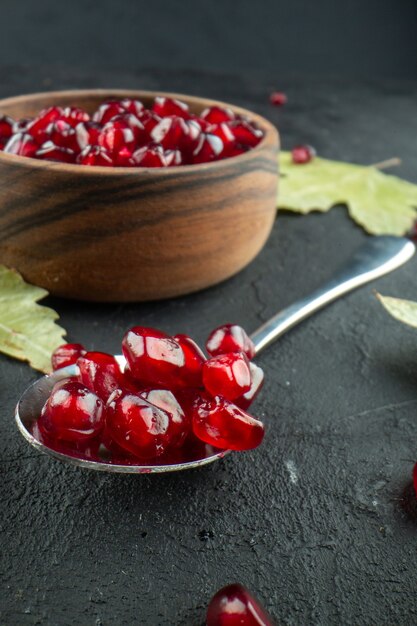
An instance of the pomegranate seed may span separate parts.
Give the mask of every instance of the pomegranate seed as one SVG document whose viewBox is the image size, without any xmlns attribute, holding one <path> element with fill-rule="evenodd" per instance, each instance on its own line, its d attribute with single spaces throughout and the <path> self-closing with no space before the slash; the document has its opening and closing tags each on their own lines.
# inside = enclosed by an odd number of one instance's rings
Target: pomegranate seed
<svg viewBox="0 0 417 626">
<path fill-rule="evenodd" d="M 275 106 L 282 106 L 287 103 L 288 98 L 286 94 L 282 92 L 272 92 L 270 95 L 270 102 Z"/>
<path fill-rule="evenodd" d="M 0 117 L 0 139 L 5 141 L 6 140 L 13 134 L 14 125 L 15 123 L 13 119 L 5 115 L 1 116 Z"/>
<path fill-rule="evenodd" d="M 190 139 L 190 130 L 183 119 L 179 117 L 165 117 L 155 126 L 151 132 L 151 139 L 156 143 L 160 144 L 165 150 L 173 150 L 177 148 L 181 149 L 186 146 Z"/>
<path fill-rule="evenodd" d="M 213 357 L 205 362 L 203 368 L 203 382 L 206 389 L 213 395 L 220 395 L 229 400 L 234 400 L 250 390 L 251 382 L 251 378 L 248 359 L 244 353 L 229 353 Z"/>
<path fill-rule="evenodd" d="M 39 146 L 36 142 L 31 135 L 24 133 L 19 133 L 10 137 L 9 141 L 7 143 L 4 148 L 4 152 L 21 156 L 30 157 L 34 157 L 39 148 Z"/>
<path fill-rule="evenodd" d="M 292 158 L 293 163 L 298 164 L 305 164 L 313 160 L 316 155 L 316 152 L 314 148 L 308 145 L 300 145 L 293 148 L 291 152 Z"/>
<path fill-rule="evenodd" d="M 33 118 L 22 118 L 19 120 L 15 121 L 13 128 L 13 133 L 24 133 L 32 122 L 33 122 Z"/>
<path fill-rule="evenodd" d="M 173 336 L 173 338 L 183 350 L 185 358 L 185 367 L 187 371 L 187 381 L 190 387 L 202 387 L 202 380 L 203 364 L 205 363 L 206 359 L 205 355 L 196 343 L 188 336 L 184 334 L 178 334 Z"/>
<path fill-rule="evenodd" d="M 180 117 L 186 119 L 190 119 L 189 109 L 187 104 L 178 100 L 164 97 L 156 97 L 153 105 L 151 110 L 161 117 L 174 116 Z"/>
<path fill-rule="evenodd" d="M 194 403 L 192 415 L 192 425 L 194 434 L 203 441 L 216 447 L 235 450 L 246 450 L 256 448 L 262 442 L 264 435 L 264 427 L 262 423 L 231 402 L 221 396 L 210 397 L 201 395 Z"/>
<path fill-rule="evenodd" d="M 139 380 L 170 389 L 187 386 L 187 375 L 193 379 L 193 371 L 189 372 L 186 365 L 186 357 L 179 343 L 161 331 L 151 328 L 136 326 L 129 330 L 125 335 L 122 342 L 123 353 L 129 365 L 132 375 Z"/>
<path fill-rule="evenodd" d="M 120 388 L 122 381 L 122 374 L 119 366 L 116 360 L 112 355 L 100 352 L 87 352 L 76 361 L 80 371 L 80 379 L 82 384 L 92 391 L 105 402 L 114 390 Z"/>
<path fill-rule="evenodd" d="M 164 153 L 162 146 L 155 144 L 150 144 L 147 146 L 145 146 L 134 152 L 133 157 L 134 164 L 141 167 L 146 167 L 150 168 L 157 167 L 163 167 L 167 165 L 165 158 Z"/>
<path fill-rule="evenodd" d="M 262 131 L 253 127 L 253 126 L 246 121 L 242 120 L 236 120 L 228 123 L 229 128 L 233 134 L 237 143 L 241 144 L 245 146 L 254 147 L 259 143 L 263 135 Z"/>
<path fill-rule="evenodd" d="M 142 102 L 134 99 L 125 98 L 120 101 L 120 105 L 122 106 L 124 110 L 138 117 L 140 116 L 144 109 L 144 106 Z"/>
<path fill-rule="evenodd" d="M 104 404 L 100 398 L 80 383 L 73 381 L 65 381 L 57 384 L 43 407 L 38 423 L 41 432 L 55 439 L 62 439 L 66 441 L 82 441 L 97 436 L 104 426 L 105 412 Z"/>
<path fill-rule="evenodd" d="M 110 167 L 114 166 L 113 160 L 109 154 L 105 149 L 98 146 L 87 146 L 78 156 L 76 160 L 78 164 L 90 166 L 101 166 Z"/>
<path fill-rule="evenodd" d="M 100 136 L 101 129 L 100 125 L 94 122 L 87 122 L 85 123 L 81 122 L 75 127 L 75 131 L 77 139 L 77 142 L 81 150 L 89 146 L 97 145 L 99 134 Z"/>
<path fill-rule="evenodd" d="M 27 126 L 27 132 L 35 138 L 40 133 L 46 129 L 49 125 L 59 119 L 63 117 L 63 109 L 57 106 L 53 106 L 41 111 L 39 115 Z"/>
<path fill-rule="evenodd" d="M 197 146 L 193 152 L 192 158 L 192 162 L 196 164 L 201 163 L 212 161 L 216 159 L 220 155 L 223 150 L 223 144 L 222 140 L 214 135 L 207 133 L 208 134 L 202 133 Z"/>
<path fill-rule="evenodd" d="M 253 363 L 249 363 L 250 372 L 251 380 L 251 385 L 249 390 L 244 394 L 240 397 L 234 400 L 235 404 L 239 407 L 245 410 L 248 409 L 257 396 L 263 385 L 264 379 L 264 373 L 262 369 Z"/>
<path fill-rule="evenodd" d="M 64 120 L 60 119 L 48 126 L 46 132 L 50 141 L 57 146 L 61 148 L 66 148 L 78 153 L 80 150 L 80 146 L 78 141 L 78 137 L 74 128 Z"/>
<path fill-rule="evenodd" d="M 220 124 L 223 122 L 227 122 L 231 121 L 235 119 L 235 115 L 232 110 L 227 108 L 223 108 L 216 106 L 211 107 L 207 108 L 201 113 L 200 118 L 211 124 Z"/>
<path fill-rule="evenodd" d="M 210 133 L 220 138 L 224 146 L 223 151 L 225 154 L 229 150 L 235 148 L 235 139 L 234 135 L 226 123 L 221 123 L 219 124 L 215 124 L 210 127 Z"/>
<path fill-rule="evenodd" d="M 32 427 L 31 432 L 34 438 L 48 447 L 62 454 L 85 460 L 99 460 L 98 452 L 100 443 L 99 436 L 79 441 L 67 441 L 53 438 L 40 430 L 38 421 Z"/>
<path fill-rule="evenodd" d="M 206 345 L 207 352 L 212 356 L 215 356 L 231 352 L 244 352 L 249 360 L 255 356 L 255 347 L 252 341 L 243 328 L 236 324 L 231 324 L 229 323 L 221 326 L 212 331 L 207 340 Z"/>
<path fill-rule="evenodd" d="M 115 100 L 111 100 L 101 104 L 92 117 L 92 121 L 104 125 L 108 122 L 114 117 L 122 114 L 126 112 L 126 110 L 121 104 L 121 103 Z"/>
<path fill-rule="evenodd" d="M 139 119 L 143 125 L 147 134 L 149 140 L 150 139 L 153 128 L 161 121 L 161 117 L 155 113 L 146 109 L 140 114 Z"/>
<path fill-rule="evenodd" d="M 121 149 L 112 155 L 116 166 L 125 167 L 134 167 L 136 164 L 133 158 L 133 154 L 131 150 L 126 147 L 122 147 Z"/>
<path fill-rule="evenodd" d="M 219 590 L 211 600 L 207 611 L 206 626 L 273 626 L 271 619 L 257 601 L 246 588 L 239 584 L 231 584 Z"/>
<path fill-rule="evenodd" d="M 168 150 L 164 152 L 164 157 L 166 165 L 166 166 L 170 167 L 175 166 L 179 166 L 183 164 L 183 158 L 182 154 L 180 150 Z"/>
<path fill-rule="evenodd" d="M 170 439 L 169 446 L 171 449 L 180 447 L 191 430 L 191 418 L 190 414 L 186 415 L 183 409 L 174 395 L 171 391 L 163 389 L 152 389 L 139 392 L 139 396 L 143 398 L 153 405 L 166 412 L 170 415 Z"/>
<path fill-rule="evenodd" d="M 65 148 L 57 147 L 52 141 L 48 141 L 42 145 L 40 149 L 36 152 L 35 157 L 39 159 L 59 162 L 68 163 L 75 163 L 76 156 L 73 151 Z"/>
<path fill-rule="evenodd" d="M 112 153 L 120 151 L 121 149 L 125 147 L 132 150 L 135 146 L 135 138 L 132 128 L 123 120 L 114 118 L 113 120 L 105 124 L 98 138 L 98 145 L 99 145 Z"/>
<path fill-rule="evenodd" d="M 77 126 L 78 123 L 84 123 L 89 122 L 90 118 L 89 114 L 81 108 L 68 106 L 70 107 L 65 107 L 62 111 L 62 118 L 69 124 L 73 127 Z"/>
<path fill-rule="evenodd" d="M 86 351 L 83 345 L 78 343 L 74 343 L 72 344 L 64 344 L 56 348 L 51 357 L 52 368 L 54 371 L 61 368 L 77 363 L 78 358 L 86 353 Z"/>
<path fill-rule="evenodd" d="M 118 445 L 134 455 L 144 459 L 159 457 L 167 450 L 176 443 L 177 430 L 173 426 L 173 419 L 171 413 L 158 407 L 139 395 L 127 394 L 116 391 L 109 399 L 107 406 L 107 427 L 111 437 L 115 440 Z"/>
</svg>

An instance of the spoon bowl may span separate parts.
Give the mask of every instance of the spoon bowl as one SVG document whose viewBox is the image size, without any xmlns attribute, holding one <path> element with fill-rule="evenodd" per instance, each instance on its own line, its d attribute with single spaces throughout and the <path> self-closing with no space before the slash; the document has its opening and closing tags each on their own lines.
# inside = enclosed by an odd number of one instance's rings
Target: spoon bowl
<svg viewBox="0 0 417 626">
<path fill-rule="evenodd" d="M 383 236 L 373 238 L 363 245 L 330 281 L 306 297 L 274 316 L 251 335 L 257 355 L 278 338 L 297 324 L 328 304 L 356 288 L 393 271 L 408 261 L 415 253 L 415 245 L 406 238 Z M 52 449 L 33 430 L 42 408 L 54 385 L 60 380 L 78 374 L 77 365 L 71 365 L 41 378 L 30 386 L 23 394 L 16 407 L 15 416 L 18 428 L 25 439 L 38 450 L 65 462 L 84 468 L 115 473 L 161 473 L 186 470 L 207 465 L 226 456 L 232 450 L 222 450 L 205 445 L 204 454 L 190 455 L 190 458 L 178 463 L 137 465 L 133 462 L 119 464 L 112 461 L 108 454 L 100 451 L 91 458 L 75 455 L 73 451 Z M 119 366 L 123 369 L 126 363 L 124 356 L 116 355 Z"/>
</svg>

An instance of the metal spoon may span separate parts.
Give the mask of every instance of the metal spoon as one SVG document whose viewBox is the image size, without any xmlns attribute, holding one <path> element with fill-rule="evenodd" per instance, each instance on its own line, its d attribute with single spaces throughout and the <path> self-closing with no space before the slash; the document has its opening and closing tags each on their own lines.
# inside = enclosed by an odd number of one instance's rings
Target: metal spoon
<svg viewBox="0 0 417 626">
<path fill-rule="evenodd" d="M 328 282 L 308 296 L 278 313 L 253 333 L 251 337 L 254 342 L 257 354 L 294 326 L 334 300 L 356 288 L 393 271 L 408 261 L 415 253 L 415 245 L 406 238 L 382 236 L 369 239 L 351 258 L 347 264 Z M 57 381 L 77 373 L 77 367 L 73 365 L 62 369 L 40 379 L 33 384 L 24 392 L 17 405 L 15 415 L 17 425 L 22 435 L 33 447 L 42 452 L 74 465 L 95 470 L 117 473 L 157 473 L 177 471 L 203 466 L 225 456 L 230 450 L 219 450 L 209 447 L 204 458 L 193 458 L 188 461 L 174 464 L 156 465 L 120 465 L 113 463 L 104 456 L 98 460 L 89 460 L 53 450 L 34 437 L 31 430 L 52 388 Z M 122 367 L 125 362 L 123 356 L 116 356 Z"/>
</svg>

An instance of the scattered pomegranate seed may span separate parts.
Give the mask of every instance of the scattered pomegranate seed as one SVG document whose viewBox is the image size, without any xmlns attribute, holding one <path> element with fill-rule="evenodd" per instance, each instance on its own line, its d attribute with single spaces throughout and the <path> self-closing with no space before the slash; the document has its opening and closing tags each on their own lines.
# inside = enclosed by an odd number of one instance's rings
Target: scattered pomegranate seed
<svg viewBox="0 0 417 626">
<path fill-rule="evenodd" d="M 316 155 L 316 152 L 314 148 L 308 145 L 300 145 L 293 148 L 291 152 L 292 158 L 293 163 L 298 164 L 305 164 L 313 160 Z"/>
<path fill-rule="evenodd" d="M 83 345 L 78 343 L 74 343 L 72 344 L 64 344 L 58 347 L 52 354 L 51 361 L 53 371 L 76 363 L 79 357 L 85 354 L 86 351 Z"/>
<path fill-rule="evenodd" d="M 103 148 L 99 146 L 92 146 L 88 145 L 77 157 L 77 163 L 84 165 L 91 166 L 103 166 L 107 167 L 114 166 L 113 160 L 107 151 Z"/>
<path fill-rule="evenodd" d="M 275 106 L 282 106 L 286 104 L 288 100 L 287 96 L 285 93 L 276 91 L 277 92 L 272 92 L 270 96 L 270 102 Z"/>
<path fill-rule="evenodd" d="M 231 402 L 221 396 L 210 397 L 202 394 L 194 403 L 192 421 L 193 432 L 199 438 L 207 443 L 220 448 L 236 450 L 247 450 L 258 447 L 264 438 L 264 427 L 262 423 Z"/>
<path fill-rule="evenodd" d="M 98 352 L 87 352 L 78 358 L 77 362 L 80 372 L 80 381 L 89 389 L 104 401 L 107 401 L 111 393 L 122 386 L 123 377 L 118 364 L 114 356 L 106 353 Z"/>
<path fill-rule="evenodd" d="M 67 441 L 81 441 L 93 438 L 99 434 L 103 427 L 105 418 L 104 404 L 100 398 L 80 383 L 69 380 L 57 384 L 43 407 L 38 423 L 41 432 L 50 437 Z"/>
<path fill-rule="evenodd" d="M 231 352 L 244 352 L 249 360 L 255 356 L 255 347 L 252 341 L 243 328 L 235 324 L 225 324 L 212 331 L 207 340 L 206 345 L 207 352 L 212 356 L 215 356 Z"/>
<path fill-rule="evenodd" d="M 273 626 L 272 621 L 260 604 L 250 593 L 245 587 L 239 584 L 231 584 L 220 589 L 213 597 L 210 602 L 207 613 L 206 622 L 206 626 Z"/>
<path fill-rule="evenodd" d="M 229 353 L 213 357 L 205 362 L 203 368 L 203 378 L 204 386 L 213 396 L 220 395 L 229 400 L 235 400 L 250 390 L 251 384 L 251 378 L 248 359 L 244 353 Z"/>
</svg>

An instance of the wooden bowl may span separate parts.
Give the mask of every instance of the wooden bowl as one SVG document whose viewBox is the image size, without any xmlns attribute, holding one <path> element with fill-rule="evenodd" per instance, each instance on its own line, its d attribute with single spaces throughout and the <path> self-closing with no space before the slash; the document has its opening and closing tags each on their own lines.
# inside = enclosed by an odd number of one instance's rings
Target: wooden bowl
<svg viewBox="0 0 417 626">
<path fill-rule="evenodd" d="M 165 298 L 189 293 L 215 284 L 233 275 L 249 263 L 263 247 L 273 225 L 276 210 L 278 133 L 272 124 L 252 112 L 211 100 L 175 94 L 120 90 L 83 90 L 33 94 L 0 100 L 0 113 L 17 118 L 36 115 L 41 109 L 53 105 L 77 105 L 91 112 L 106 98 L 136 97 L 148 105 L 157 94 L 176 97 L 188 103 L 192 112 L 198 113 L 210 105 L 228 106 L 237 113 L 248 115 L 264 133 L 264 138 L 256 147 L 243 155 L 205 164 L 166 168 L 118 168 L 92 167 L 43 161 L 0 152 L 0 262 L 21 272 L 26 280 L 44 288 L 54 295 L 92 301 L 140 301 Z"/>
</svg>

